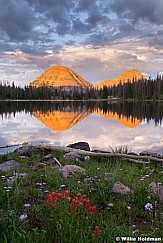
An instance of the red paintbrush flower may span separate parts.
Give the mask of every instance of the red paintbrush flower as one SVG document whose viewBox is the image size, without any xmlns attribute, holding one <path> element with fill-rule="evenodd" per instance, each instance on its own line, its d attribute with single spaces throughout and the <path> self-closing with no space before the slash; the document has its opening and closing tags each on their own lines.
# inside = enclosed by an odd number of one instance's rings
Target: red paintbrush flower
<svg viewBox="0 0 163 243">
<path fill-rule="evenodd" d="M 51 194 L 48 194 L 52 196 L 50 197 L 56 197 L 56 192 L 52 192 Z"/>
<path fill-rule="evenodd" d="M 95 215 L 97 213 L 97 209 L 96 206 L 90 206 L 89 211 L 90 213 Z"/>
<path fill-rule="evenodd" d="M 81 194 L 79 193 L 77 193 L 75 197 L 76 200 L 80 201 L 81 199 Z"/>
<path fill-rule="evenodd" d="M 90 207 L 91 205 L 91 201 L 88 199 L 84 199 L 83 202 L 83 204 L 86 209 Z"/>
<path fill-rule="evenodd" d="M 51 198 L 49 198 L 51 197 L 47 198 L 47 202 L 48 206 L 52 206 L 53 204 L 53 202 Z"/>
<path fill-rule="evenodd" d="M 94 230 L 93 231 L 94 236 L 97 238 L 101 237 L 100 236 L 100 231 L 99 226 L 95 226 Z"/>
<path fill-rule="evenodd" d="M 62 193 L 58 193 L 57 196 L 58 199 L 62 199 L 63 198 L 63 194 Z"/>
<path fill-rule="evenodd" d="M 69 198 L 70 196 L 70 190 L 65 190 L 63 194 L 63 195 L 65 198 Z"/>
<path fill-rule="evenodd" d="M 71 211 L 73 214 L 76 214 L 78 202 L 78 200 L 74 199 L 72 199 L 72 201 L 70 205 Z"/>
<path fill-rule="evenodd" d="M 57 201 L 57 196 L 55 192 L 52 192 L 52 193 L 48 195 L 47 200 L 48 205 L 51 206 Z"/>
</svg>

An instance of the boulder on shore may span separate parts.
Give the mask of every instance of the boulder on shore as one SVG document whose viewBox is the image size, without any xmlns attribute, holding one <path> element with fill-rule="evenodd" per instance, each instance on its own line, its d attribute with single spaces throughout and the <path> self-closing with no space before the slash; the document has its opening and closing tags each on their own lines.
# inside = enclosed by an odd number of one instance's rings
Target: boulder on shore
<svg viewBox="0 0 163 243">
<path fill-rule="evenodd" d="M 161 155 L 157 153 L 153 153 L 149 151 L 143 151 L 138 154 L 141 156 L 146 156 L 158 158 L 162 158 L 162 156 Z"/>
<path fill-rule="evenodd" d="M 76 143 L 67 145 L 67 147 L 74 148 L 74 149 L 78 149 L 88 151 L 90 151 L 90 147 L 88 143 L 86 142 L 78 142 Z"/>
<path fill-rule="evenodd" d="M 37 147 L 37 146 L 30 145 L 28 146 L 24 146 L 20 147 L 13 152 L 15 152 L 20 156 L 26 156 L 30 157 L 37 154 L 41 153 L 48 154 L 49 152 L 49 150 L 44 148 Z"/>
</svg>

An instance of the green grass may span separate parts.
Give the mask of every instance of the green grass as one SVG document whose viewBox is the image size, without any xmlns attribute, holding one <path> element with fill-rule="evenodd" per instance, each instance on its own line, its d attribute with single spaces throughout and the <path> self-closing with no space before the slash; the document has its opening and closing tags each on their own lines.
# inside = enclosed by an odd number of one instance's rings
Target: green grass
<svg viewBox="0 0 163 243">
<path fill-rule="evenodd" d="M 85 173 L 81 173 L 75 174 L 72 178 L 64 179 L 56 168 L 52 169 L 49 164 L 37 171 L 32 171 L 32 164 L 45 161 L 41 155 L 26 159 L 21 159 L 14 153 L 0 157 L 0 164 L 8 158 L 12 158 L 21 163 L 22 167 L 16 172 L 21 173 L 28 173 L 28 177 L 23 179 L 19 179 L 9 188 L 10 192 L 6 192 L 7 180 L 10 176 L 13 176 L 13 172 L 5 173 L 0 172 L 0 176 L 5 176 L 5 180 L 0 177 L 0 230 L 1 234 L 0 239 L 0 243 L 6 243 L 10 242 L 17 243 L 50 243 L 59 242 L 63 243 L 100 242 L 115 242 L 115 237 L 128 236 L 133 236 L 133 231 L 138 230 L 136 236 L 142 235 L 156 237 L 163 237 L 163 207 L 156 198 L 152 196 L 149 190 L 149 185 L 152 181 L 161 182 L 162 178 L 160 171 L 162 171 L 162 164 L 156 162 L 148 165 L 134 164 L 125 160 L 112 158 L 107 160 L 92 159 L 81 162 L 66 161 L 63 157 L 63 153 L 57 151 L 53 153 L 56 158 L 60 160 L 62 164 L 75 164 L 85 168 Z M 63 199 L 59 200 L 52 206 L 47 206 L 47 195 L 52 192 L 63 192 L 60 188 L 62 184 L 66 185 L 66 189 L 71 191 L 71 198 L 74 198 L 77 193 L 81 193 L 82 198 L 90 199 L 92 205 L 97 207 L 97 211 L 96 215 L 92 215 L 84 210 L 81 202 L 79 205 L 77 214 L 72 214 L 70 207 L 71 200 Z M 114 183 L 120 181 L 133 190 L 135 194 L 126 196 L 115 195 L 110 191 Z M 94 236 L 93 232 L 95 225 L 99 226 L 101 235 L 98 239 Z M 153 210 L 149 212 L 145 211 L 145 204 L 149 202 L 153 205 Z M 140 181 L 141 177 L 149 174 L 151 169 L 156 170 L 151 175 Z M 27 214 L 28 219 L 21 221 L 19 217 L 23 214 Z M 109 211 L 107 209 L 107 203 L 113 203 L 114 207 Z M 37 185 L 38 182 L 44 182 L 44 185 Z M 25 207 L 24 204 L 30 204 L 30 207 Z M 92 178 L 90 181 L 85 178 Z M 122 147 L 121 150 L 126 150 Z M 128 209 L 129 205 L 132 208 Z"/>
</svg>

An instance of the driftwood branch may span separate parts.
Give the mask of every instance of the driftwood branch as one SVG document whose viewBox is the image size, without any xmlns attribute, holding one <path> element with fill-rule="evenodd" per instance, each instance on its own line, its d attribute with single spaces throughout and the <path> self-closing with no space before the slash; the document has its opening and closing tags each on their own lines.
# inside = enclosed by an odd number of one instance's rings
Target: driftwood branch
<svg viewBox="0 0 163 243">
<path fill-rule="evenodd" d="M 29 143 L 23 143 L 21 144 L 16 144 L 10 145 L 0 146 L 0 150 L 1 149 L 12 147 L 19 146 L 24 146 L 28 144 Z"/>
<path fill-rule="evenodd" d="M 53 158 L 56 163 L 61 167 L 62 165 L 57 158 L 53 157 L 55 158 Z"/>
<path fill-rule="evenodd" d="M 155 157 L 149 156 L 131 155 L 126 154 L 112 153 L 98 153 L 85 151 L 83 150 L 75 149 L 67 147 L 58 146 L 48 145 L 41 144 L 41 145 L 36 146 L 39 148 L 43 148 L 51 151 L 56 150 L 60 150 L 66 152 L 75 152 L 79 154 L 79 155 L 83 155 L 93 157 L 103 157 L 108 158 L 112 157 L 121 158 L 131 159 L 142 160 L 148 160 L 148 162 L 151 161 L 163 162 L 163 159 L 160 159 Z"/>
</svg>

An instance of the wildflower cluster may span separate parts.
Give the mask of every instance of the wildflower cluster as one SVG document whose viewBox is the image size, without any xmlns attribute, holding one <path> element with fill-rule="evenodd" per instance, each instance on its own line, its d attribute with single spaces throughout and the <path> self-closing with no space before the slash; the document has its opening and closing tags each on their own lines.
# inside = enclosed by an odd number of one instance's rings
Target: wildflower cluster
<svg viewBox="0 0 163 243">
<path fill-rule="evenodd" d="M 67 199 L 70 201 L 70 212 L 73 214 L 78 214 L 79 212 L 79 207 L 84 209 L 83 210 L 87 213 L 92 215 L 96 215 L 97 211 L 97 210 L 96 206 L 91 205 L 91 201 L 88 199 L 83 199 L 80 193 L 77 193 L 74 198 L 71 198 L 70 195 L 70 190 L 66 190 L 62 193 L 58 193 L 54 192 L 50 193 L 47 197 L 47 203 L 50 207 L 51 206 L 57 203 L 57 201 Z M 93 233 L 96 238 L 99 238 L 100 236 L 100 231 L 99 226 L 95 226 Z"/>
<path fill-rule="evenodd" d="M 51 206 L 57 202 L 59 200 L 63 198 L 65 198 L 69 200 L 71 199 L 70 196 L 70 191 L 69 190 L 65 190 L 64 193 L 60 193 L 52 192 L 50 195 L 49 193 L 47 199 L 47 203 L 50 207 Z"/>
<path fill-rule="evenodd" d="M 74 215 L 75 214 L 77 213 L 78 205 L 82 205 L 84 207 L 85 211 L 91 214 L 95 215 L 97 213 L 97 209 L 96 206 L 92 206 L 91 203 L 92 202 L 88 199 L 82 199 L 81 194 L 79 193 L 77 194 L 76 194 L 75 198 L 72 199 L 70 207 L 71 207 L 71 211 Z"/>
<path fill-rule="evenodd" d="M 83 201 L 83 205 L 85 208 L 85 210 L 91 214 L 96 214 L 97 210 L 96 206 L 91 206 L 91 201 L 88 199 L 84 199 Z"/>
<path fill-rule="evenodd" d="M 96 206 L 92 206 L 91 203 L 92 202 L 88 199 L 82 199 L 82 197 L 80 193 L 77 193 L 75 197 L 73 198 L 70 197 L 70 190 L 65 190 L 63 193 L 59 193 L 53 192 L 52 193 L 48 195 L 47 200 L 48 205 L 51 206 L 57 202 L 58 200 L 63 199 L 68 199 L 70 201 L 70 205 L 71 213 L 75 214 L 77 213 L 78 205 L 82 205 L 84 207 L 85 211 L 91 214 L 95 215 L 97 213 L 97 209 Z"/>
</svg>

